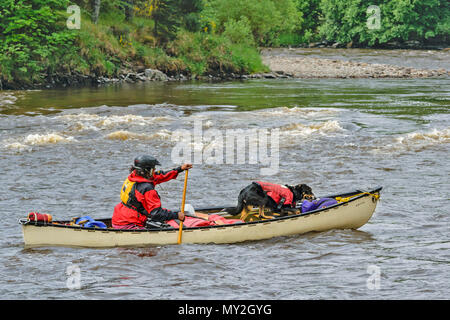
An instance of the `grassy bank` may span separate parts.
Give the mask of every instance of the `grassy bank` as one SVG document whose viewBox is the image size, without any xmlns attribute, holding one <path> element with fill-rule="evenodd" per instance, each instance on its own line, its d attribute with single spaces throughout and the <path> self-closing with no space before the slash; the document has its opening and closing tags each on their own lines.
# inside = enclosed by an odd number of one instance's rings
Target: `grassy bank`
<svg viewBox="0 0 450 320">
<path fill-rule="evenodd" d="M 205 31 L 189 31 L 180 26 L 169 40 L 155 36 L 155 20 L 148 16 L 135 14 L 132 19 L 128 19 L 121 8 L 110 4 L 106 5 L 99 18 L 97 24 L 93 22 L 89 10 L 81 10 L 81 29 L 67 29 L 66 22 L 70 15 L 65 10 L 70 3 L 66 1 L 50 1 L 32 0 L 28 6 L 20 2 L 0 0 L 2 5 L 0 10 L 1 16 L 0 78 L 3 88 L 26 88 L 69 83 L 89 82 L 98 77 L 114 77 L 131 72 L 140 72 L 148 68 L 157 69 L 170 76 L 182 74 L 191 79 L 203 75 L 248 74 L 269 71 L 263 64 L 257 48 L 251 44 L 235 41 L 225 34 Z"/>
<path fill-rule="evenodd" d="M 128 23 L 120 14 L 116 13 L 102 19 L 95 25 L 87 19 L 80 31 L 79 39 L 80 59 L 87 68 L 79 71 L 86 72 L 90 70 L 97 75 L 105 74 L 112 77 L 122 70 L 127 69 L 141 70 L 147 68 L 155 68 L 169 75 L 184 74 L 195 78 L 197 75 L 232 73 L 243 74 L 263 71 L 267 69 L 263 64 L 256 48 L 248 45 L 235 43 L 224 35 L 201 32 L 193 32 L 181 29 L 176 33 L 175 38 L 161 45 L 153 35 L 154 22 L 150 19 L 136 17 Z"/>
<path fill-rule="evenodd" d="M 435 0 L 351 0 L 347 1 L 331 0 L 123 0 L 0 0 L 0 88 L 24 88 L 63 84 L 89 83 L 100 77 L 113 78 L 147 69 L 157 69 L 170 76 L 181 75 L 191 79 L 210 75 L 221 78 L 227 75 L 261 73 L 270 70 L 262 63 L 258 47 L 304 46 L 314 42 L 320 46 L 353 47 L 400 47 L 417 48 L 436 43 L 448 48 L 450 24 L 450 6 L 447 1 Z M 75 4 L 80 10 L 81 29 L 69 29 L 66 21 L 73 19 L 73 12 L 67 12 L 67 7 Z"/>
</svg>

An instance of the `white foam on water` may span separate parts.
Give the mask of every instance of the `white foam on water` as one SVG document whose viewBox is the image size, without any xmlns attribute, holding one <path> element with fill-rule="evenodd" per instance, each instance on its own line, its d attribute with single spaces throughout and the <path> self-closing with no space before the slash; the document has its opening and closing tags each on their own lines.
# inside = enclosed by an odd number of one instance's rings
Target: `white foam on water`
<svg viewBox="0 0 450 320">
<path fill-rule="evenodd" d="M 10 139 L 4 140 L 4 147 L 8 149 L 19 151 L 31 151 L 33 146 L 39 146 L 55 144 L 64 143 L 76 142 L 77 141 L 74 137 L 70 136 L 62 136 L 56 133 L 50 133 L 46 134 L 30 134 L 21 139 L 14 141 Z"/>
<path fill-rule="evenodd" d="M 401 135 L 393 138 L 391 143 L 378 147 L 373 150 L 374 153 L 400 153 L 410 151 L 418 152 L 429 148 L 435 146 L 444 145 L 450 143 L 450 128 L 438 129 L 435 128 L 428 132 L 414 132 L 406 134 Z"/>
<path fill-rule="evenodd" d="M 17 97 L 11 93 L 7 92 L 3 92 L 5 93 L 0 93 L 0 107 L 12 105 L 17 101 Z"/>
<path fill-rule="evenodd" d="M 77 131 L 94 130 L 94 131 L 113 128 L 122 125 L 139 126 L 154 125 L 160 122 L 167 122 L 172 120 L 172 117 L 168 116 L 145 117 L 140 115 L 131 114 L 102 116 L 95 114 L 82 113 L 78 114 L 69 114 L 55 117 L 56 119 L 60 119 L 71 125 L 70 129 Z"/>
<path fill-rule="evenodd" d="M 337 120 L 330 120 L 324 122 L 309 124 L 295 123 L 291 124 L 281 127 L 281 133 L 285 135 L 304 136 L 309 136 L 313 134 L 330 135 L 334 133 L 346 131 L 341 126 Z"/>
<path fill-rule="evenodd" d="M 125 130 L 121 130 L 115 131 L 110 133 L 105 136 L 107 139 L 114 140 L 123 140 L 121 141 L 130 140 L 166 140 L 170 139 L 172 134 L 169 130 L 163 129 L 151 134 L 139 133 L 132 132 Z"/>
<path fill-rule="evenodd" d="M 255 111 L 259 115 L 270 116 L 274 116 L 276 117 L 281 116 L 296 117 L 309 118 L 313 118 L 327 116 L 334 116 L 343 111 L 342 110 L 331 108 L 306 108 L 294 107 L 290 108 L 286 107 L 281 107 L 277 108 L 273 108 Z"/>
</svg>

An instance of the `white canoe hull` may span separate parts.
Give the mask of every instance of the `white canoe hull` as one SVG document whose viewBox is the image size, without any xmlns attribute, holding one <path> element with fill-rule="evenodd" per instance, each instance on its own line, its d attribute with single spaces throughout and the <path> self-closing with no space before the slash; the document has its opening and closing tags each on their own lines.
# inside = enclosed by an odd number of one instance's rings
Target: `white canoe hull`
<svg viewBox="0 0 450 320">
<path fill-rule="evenodd" d="M 368 194 L 362 195 L 351 200 L 331 207 L 309 213 L 270 220 L 229 225 L 192 228 L 184 228 L 182 234 L 182 244 L 202 244 L 213 243 L 220 244 L 269 239 L 275 237 L 303 234 L 314 231 L 319 232 L 334 229 L 357 229 L 364 225 L 373 216 L 378 200 L 379 190 Z M 162 245 L 177 244 L 178 238 L 178 229 L 162 230 L 133 230 L 97 229 L 52 225 L 37 225 L 29 223 L 22 224 L 25 247 L 57 246 L 82 247 L 95 248 Z"/>
</svg>

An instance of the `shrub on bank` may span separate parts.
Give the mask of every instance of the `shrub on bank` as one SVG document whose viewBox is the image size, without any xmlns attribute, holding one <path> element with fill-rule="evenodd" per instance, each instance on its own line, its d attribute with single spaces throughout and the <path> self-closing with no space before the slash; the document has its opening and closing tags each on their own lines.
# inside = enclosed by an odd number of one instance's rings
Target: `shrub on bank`
<svg viewBox="0 0 450 320">
<path fill-rule="evenodd" d="M 69 15 L 66 10 L 71 3 L 67 0 L 31 0 L 26 2 L 11 0 L 0 0 L 0 79 L 3 87 L 31 87 L 59 80 L 58 77 L 67 79 L 74 75 L 95 79 L 97 77 L 117 77 L 122 73 L 150 68 L 158 69 L 170 75 L 181 74 L 195 76 L 208 74 L 221 75 L 229 73 L 252 73 L 266 70 L 256 48 L 251 46 L 251 42 L 239 41 L 239 36 L 248 33 L 248 29 L 241 30 L 242 24 L 228 24 L 226 35 L 215 34 L 201 30 L 194 32 L 187 31 L 181 27 L 169 37 L 159 37 L 160 33 L 164 30 L 164 17 L 158 17 L 158 31 L 155 33 L 156 21 L 147 14 L 137 15 L 130 19 L 124 13 L 121 0 L 102 2 L 102 9 L 97 23 L 92 22 L 91 6 L 81 6 L 81 29 L 69 30 L 65 24 Z M 182 21 L 182 25 L 194 30 L 200 25 L 197 13 L 185 13 L 190 16 Z M 181 9 L 187 12 L 190 6 L 198 7 L 198 1 L 180 0 L 184 5 Z M 167 7 L 176 0 L 171 0 L 164 8 L 175 12 L 173 8 Z M 142 3 L 136 0 L 135 4 Z"/>
<path fill-rule="evenodd" d="M 299 30 L 302 20 L 302 16 L 296 7 L 296 0 L 248 0 L 244 1 L 240 0 L 205 0 L 206 4 L 202 14 L 202 21 L 203 25 L 210 32 L 216 32 L 221 33 L 231 28 L 232 24 L 238 24 L 242 27 L 251 29 L 252 41 L 261 46 L 278 46 L 278 36 L 283 33 L 291 33 Z"/>
<path fill-rule="evenodd" d="M 234 43 L 225 35 L 221 35 L 205 33 L 193 33 L 185 31 L 180 31 L 175 40 L 168 45 L 167 51 L 169 55 L 180 58 L 184 63 L 186 67 L 185 72 L 191 76 L 210 74 L 215 75 L 228 74 L 232 73 L 241 74 L 267 71 L 267 67 L 263 65 L 260 55 L 256 48 L 246 44 Z"/>
</svg>

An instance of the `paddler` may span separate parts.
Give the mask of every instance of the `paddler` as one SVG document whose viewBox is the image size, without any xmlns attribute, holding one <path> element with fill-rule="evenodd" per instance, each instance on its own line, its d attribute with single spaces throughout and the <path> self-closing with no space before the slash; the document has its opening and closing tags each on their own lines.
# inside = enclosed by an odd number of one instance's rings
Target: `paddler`
<svg viewBox="0 0 450 320">
<path fill-rule="evenodd" d="M 112 221 L 113 228 L 124 229 L 145 229 L 147 220 L 161 222 L 176 219 L 184 221 L 185 217 L 183 212 L 174 212 L 161 207 L 161 200 L 158 193 L 155 189 L 155 185 L 177 178 L 179 173 L 192 168 L 192 164 L 186 163 L 174 169 L 167 171 L 155 171 L 155 167 L 161 163 L 155 158 L 148 155 L 142 155 L 135 158 L 134 163 L 130 169 L 130 173 L 123 185 L 121 191 L 121 202 L 115 206 Z"/>
</svg>

